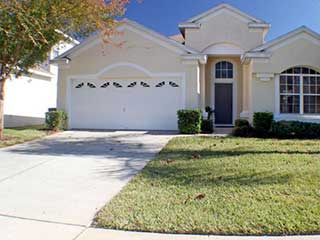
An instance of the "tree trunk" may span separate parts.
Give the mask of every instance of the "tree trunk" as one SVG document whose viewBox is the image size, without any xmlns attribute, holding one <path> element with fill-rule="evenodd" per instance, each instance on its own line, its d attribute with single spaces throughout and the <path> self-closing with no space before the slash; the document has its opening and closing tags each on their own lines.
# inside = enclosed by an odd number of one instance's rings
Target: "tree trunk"
<svg viewBox="0 0 320 240">
<path fill-rule="evenodd" d="M 4 107 L 5 91 L 5 87 L 6 79 L 2 79 L 1 81 L 0 79 L 0 141 L 2 141 L 3 137 L 4 121 Z"/>
</svg>

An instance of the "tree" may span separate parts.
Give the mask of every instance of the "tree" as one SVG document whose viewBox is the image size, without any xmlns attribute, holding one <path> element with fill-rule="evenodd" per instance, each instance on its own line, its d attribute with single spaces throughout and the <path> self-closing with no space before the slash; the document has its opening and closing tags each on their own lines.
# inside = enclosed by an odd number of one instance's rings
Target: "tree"
<svg viewBox="0 0 320 240">
<path fill-rule="evenodd" d="M 109 41 L 111 35 L 115 34 L 116 18 L 123 15 L 129 0 L 73 0 L 69 1 L 55 0 L 0 0 L 0 141 L 3 136 L 5 88 L 6 81 L 13 75 L 17 77 L 29 73 L 28 71 L 45 61 L 52 47 L 61 42 L 70 40 L 67 36 L 77 39 L 82 39 L 96 32 L 102 33 L 102 36 L 105 42 Z"/>
</svg>

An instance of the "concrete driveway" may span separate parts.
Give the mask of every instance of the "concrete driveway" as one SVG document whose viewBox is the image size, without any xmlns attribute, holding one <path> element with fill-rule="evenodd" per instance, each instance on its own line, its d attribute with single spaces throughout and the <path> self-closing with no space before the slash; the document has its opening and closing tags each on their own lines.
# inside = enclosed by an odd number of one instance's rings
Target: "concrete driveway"
<svg viewBox="0 0 320 240">
<path fill-rule="evenodd" d="M 29 143 L 0 150 L 0 240 L 41 239 L 51 239 L 68 240 L 75 239 L 90 225 L 95 214 L 108 201 L 142 168 L 174 135 L 158 132 L 96 132 L 74 131 L 54 135 L 39 141 Z"/>
</svg>

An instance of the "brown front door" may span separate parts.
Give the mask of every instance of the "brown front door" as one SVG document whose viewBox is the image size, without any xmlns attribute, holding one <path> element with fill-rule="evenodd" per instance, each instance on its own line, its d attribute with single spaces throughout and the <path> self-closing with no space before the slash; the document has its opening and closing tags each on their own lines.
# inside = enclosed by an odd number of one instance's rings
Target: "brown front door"
<svg viewBox="0 0 320 240">
<path fill-rule="evenodd" d="M 232 125 L 233 123 L 233 84 L 231 83 L 216 83 L 215 86 L 215 124 L 218 125 Z"/>
</svg>

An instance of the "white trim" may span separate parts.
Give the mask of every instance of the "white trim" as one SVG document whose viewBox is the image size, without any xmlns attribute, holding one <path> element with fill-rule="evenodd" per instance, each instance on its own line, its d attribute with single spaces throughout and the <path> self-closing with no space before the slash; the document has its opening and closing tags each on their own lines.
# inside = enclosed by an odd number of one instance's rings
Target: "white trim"
<svg viewBox="0 0 320 240">
<path fill-rule="evenodd" d="M 248 27 L 252 29 L 262 29 L 260 28 L 265 29 L 269 29 L 271 26 L 271 24 L 267 23 L 260 23 L 250 22 L 249 24 L 248 22 Z"/>
<path fill-rule="evenodd" d="M 192 29 L 198 29 L 202 26 L 201 25 L 200 23 L 193 23 L 187 22 L 185 23 L 181 23 L 177 26 L 181 29 L 187 28 Z"/>
<path fill-rule="evenodd" d="M 191 60 L 191 61 L 196 60 L 200 62 L 201 64 L 205 64 L 207 63 L 207 59 L 208 59 L 206 54 L 191 54 L 187 55 L 183 55 L 181 56 L 183 61 L 187 61 L 187 62 Z"/>
<path fill-rule="evenodd" d="M 62 35 L 67 39 L 76 45 L 80 44 L 80 42 L 79 41 L 64 33 L 60 30 L 57 29 L 54 31 Z"/>
<path fill-rule="evenodd" d="M 235 44 L 226 42 L 220 42 L 222 43 L 217 43 L 210 45 L 203 50 L 202 52 L 209 55 L 213 56 L 217 55 L 221 56 L 222 55 L 242 55 L 244 54 L 244 50 L 240 47 Z"/>
<path fill-rule="evenodd" d="M 275 88 L 275 94 L 274 92 L 275 96 L 274 95 L 275 102 L 275 115 L 279 115 L 280 113 L 280 75 L 278 74 L 276 74 L 275 79 L 275 85 L 274 90 Z"/>
<path fill-rule="evenodd" d="M 66 105 L 66 111 L 68 114 L 68 128 L 71 128 L 72 118 L 71 98 L 72 96 L 72 80 L 73 80 L 72 78 L 68 78 L 67 83 L 67 88 Z"/>
<path fill-rule="evenodd" d="M 264 81 L 265 82 L 269 81 L 274 78 L 275 74 L 271 73 L 257 73 L 256 76 L 259 80 L 260 78 L 260 81 Z"/>
<path fill-rule="evenodd" d="M 234 125 L 237 118 L 237 114 L 238 108 L 237 103 L 238 105 L 238 98 L 237 100 L 238 94 L 238 90 L 237 79 L 239 78 L 238 73 L 237 63 L 232 59 L 224 58 L 219 58 L 212 62 L 211 69 L 211 103 L 214 110 L 215 108 L 215 84 L 218 83 L 227 83 L 232 84 L 233 92 L 233 101 L 232 106 L 233 104 L 232 120 L 233 124 L 227 125 L 229 124 L 217 125 L 215 126 L 232 126 Z M 216 64 L 221 61 L 225 61 L 229 62 L 233 64 L 233 78 L 231 79 L 216 79 L 215 76 Z"/>
<path fill-rule="evenodd" d="M 243 19 L 247 21 L 252 21 L 258 23 L 267 23 L 259 19 L 249 15 L 230 5 L 225 3 L 222 3 L 211 9 L 203 13 L 191 18 L 192 19 L 187 20 L 187 22 L 197 22 L 217 12 L 221 10 L 226 9 L 234 13 L 239 16 Z"/>
<path fill-rule="evenodd" d="M 255 59 L 263 61 L 268 61 L 272 56 L 272 54 L 271 53 L 261 52 L 246 52 L 245 54 L 241 56 L 241 62 L 244 63 L 248 60 L 251 59 Z"/>
</svg>

